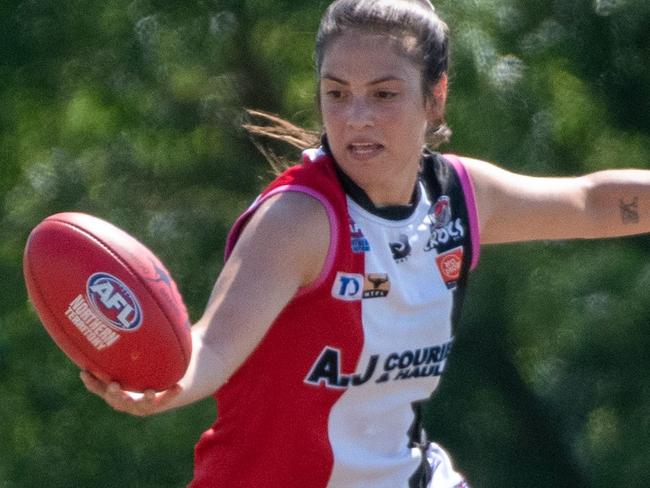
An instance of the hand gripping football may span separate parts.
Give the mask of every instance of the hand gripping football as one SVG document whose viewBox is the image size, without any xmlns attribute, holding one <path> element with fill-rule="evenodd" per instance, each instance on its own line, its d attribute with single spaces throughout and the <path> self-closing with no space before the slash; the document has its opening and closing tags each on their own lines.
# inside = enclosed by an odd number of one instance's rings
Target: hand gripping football
<svg viewBox="0 0 650 488">
<path fill-rule="evenodd" d="M 190 325 L 186 308 L 176 285 L 162 263 L 148 248 L 124 231 L 105 221 L 85 214 L 70 212 L 55 214 L 45 219 L 31 232 L 25 250 L 23 267 L 28 293 L 45 328 L 56 343 L 74 363 L 105 381 L 118 381 L 125 390 L 138 391 L 153 389 L 159 391 L 169 388 L 181 378 L 187 369 L 191 353 Z"/>
</svg>

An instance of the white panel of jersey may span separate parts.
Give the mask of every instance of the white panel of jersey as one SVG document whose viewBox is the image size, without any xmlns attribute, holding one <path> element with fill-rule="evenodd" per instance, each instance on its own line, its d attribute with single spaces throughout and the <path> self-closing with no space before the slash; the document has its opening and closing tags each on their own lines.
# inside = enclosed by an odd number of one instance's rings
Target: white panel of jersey
<svg viewBox="0 0 650 488">
<path fill-rule="evenodd" d="M 338 488 L 358 488 L 362 486 L 377 488 L 405 487 L 422 462 L 422 450 L 410 445 L 409 431 L 415 418 L 411 403 L 428 398 L 437 386 L 452 344 L 453 284 L 444 279 L 437 260 L 438 251 L 431 245 L 434 202 L 430 201 L 421 183 L 419 200 L 412 215 L 404 220 L 388 220 L 368 212 L 348 197 L 348 207 L 358 246 L 366 248 L 362 308 L 363 348 L 356 372 L 365 384 L 355 388 L 348 388 L 335 405 L 329 418 L 329 433 L 334 456 L 333 472 L 328 486 Z M 433 471 L 432 488 L 452 488 L 463 480 L 452 468 L 448 457 L 437 445 L 431 444 L 426 453 Z M 465 230 L 460 227 L 455 231 L 461 233 Z"/>
</svg>

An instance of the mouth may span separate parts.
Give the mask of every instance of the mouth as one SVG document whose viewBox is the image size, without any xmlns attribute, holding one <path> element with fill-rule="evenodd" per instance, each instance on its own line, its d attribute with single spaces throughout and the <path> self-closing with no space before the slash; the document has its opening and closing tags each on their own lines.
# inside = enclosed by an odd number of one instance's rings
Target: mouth
<svg viewBox="0 0 650 488">
<path fill-rule="evenodd" d="M 383 145 L 376 143 L 367 143 L 352 143 L 347 146 L 348 151 L 354 159 L 366 160 L 372 158 L 376 156 L 383 151 L 384 147 Z"/>
</svg>

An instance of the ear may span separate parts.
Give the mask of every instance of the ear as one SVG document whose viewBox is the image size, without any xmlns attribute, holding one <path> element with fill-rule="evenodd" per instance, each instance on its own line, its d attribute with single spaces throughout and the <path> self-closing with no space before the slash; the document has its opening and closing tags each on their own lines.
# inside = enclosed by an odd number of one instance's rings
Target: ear
<svg viewBox="0 0 650 488">
<path fill-rule="evenodd" d="M 443 73 L 440 79 L 433 89 L 434 93 L 434 97 L 440 101 L 443 106 L 446 102 L 448 87 L 448 77 L 446 73 Z"/>
<path fill-rule="evenodd" d="M 427 108 L 428 118 L 430 123 L 438 123 L 444 116 L 446 104 L 448 88 L 448 78 L 446 73 L 443 73 L 438 82 L 433 86 L 431 96 L 427 100 Z"/>
</svg>

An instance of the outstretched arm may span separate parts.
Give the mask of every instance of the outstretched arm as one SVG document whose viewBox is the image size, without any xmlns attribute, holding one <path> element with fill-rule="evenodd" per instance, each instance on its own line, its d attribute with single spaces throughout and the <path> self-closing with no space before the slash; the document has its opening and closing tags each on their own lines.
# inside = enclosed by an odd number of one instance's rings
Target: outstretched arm
<svg viewBox="0 0 650 488">
<path fill-rule="evenodd" d="M 608 170 L 572 178 L 543 178 L 520 175 L 510 172 L 486 162 L 468 158 L 461 158 L 470 173 L 475 188 L 481 231 L 481 242 L 485 244 L 552 239 L 597 238 L 623 236 L 650 232 L 650 170 Z"/>
<path fill-rule="evenodd" d="M 193 351 L 188 370 L 178 385 L 162 393 L 148 391 L 141 395 L 123 391 L 117 383 L 105 384 L 87 373 L 82 373 L 82 379 L 89 390 L 101 397 L 114 409 L 141 416 L 160 412 L 192 403 L 214 393 L 246 359 L 261 340 L 277 316 L 300 288 L 311 283 L 319 276 L 324 264 L 329 243 L 329 224 L 325 210 L 317 201 L 303 194 L 288 193 L 272 197 L 257 210 L 245 228 L 218 278 L 203 316 L 192 328 Z"/>
</svg>

